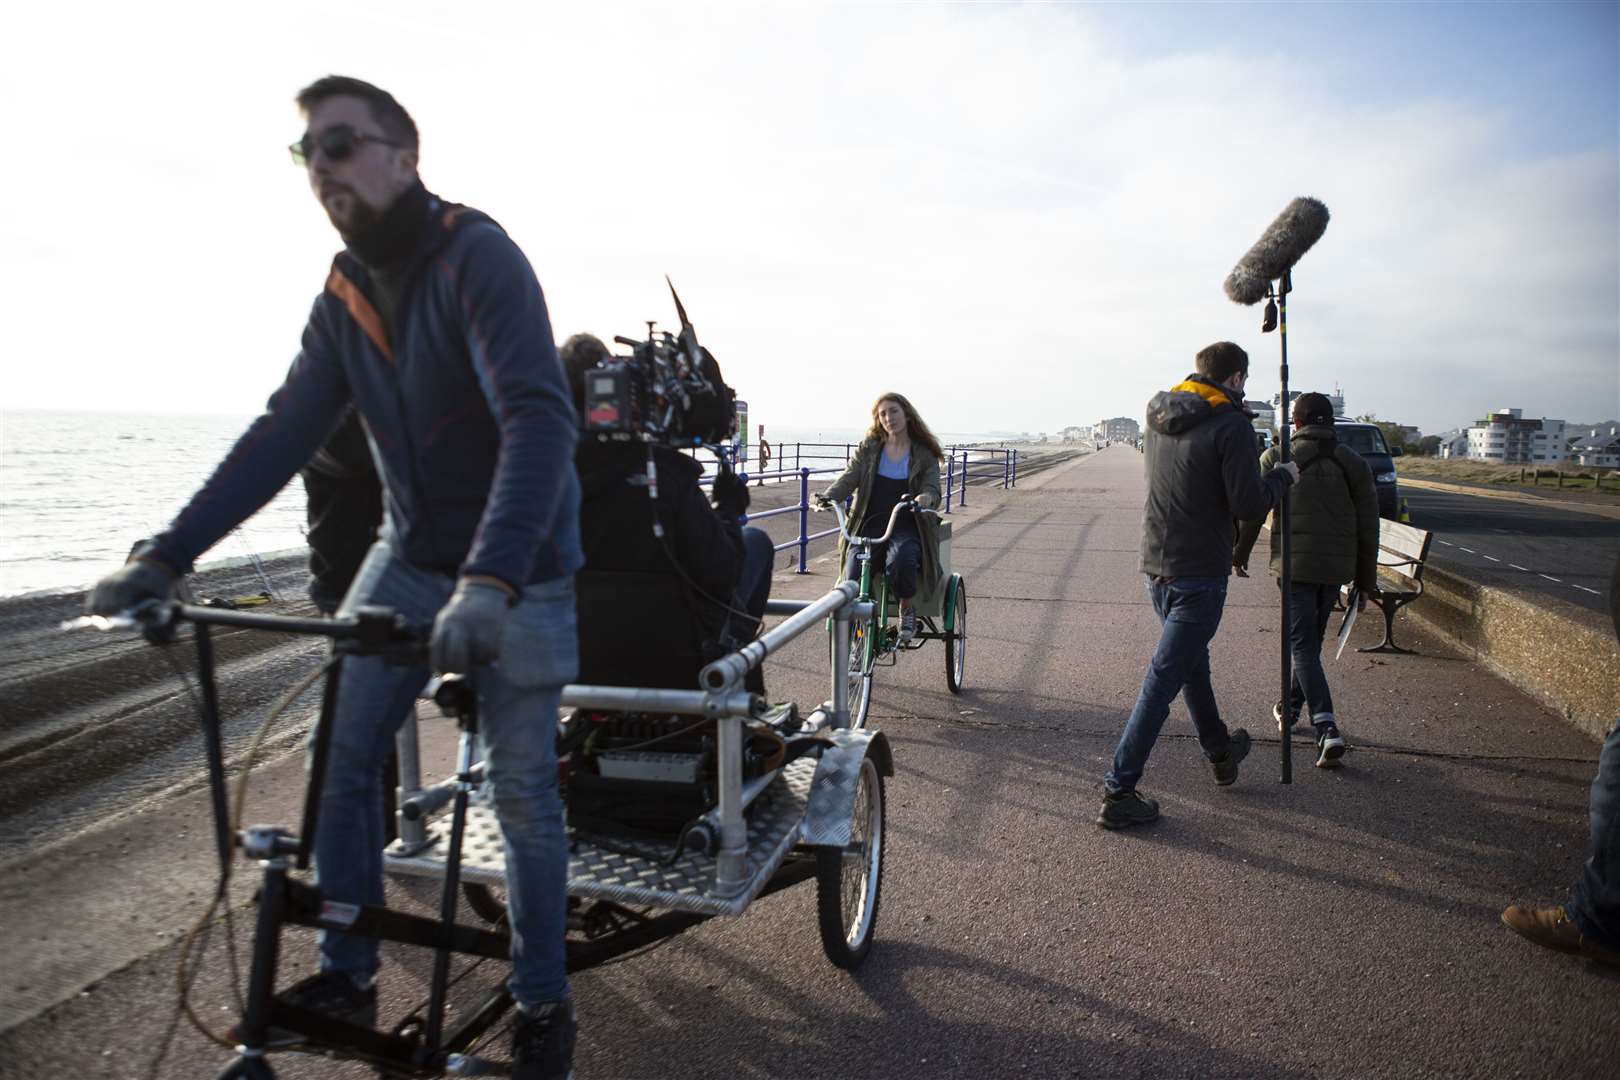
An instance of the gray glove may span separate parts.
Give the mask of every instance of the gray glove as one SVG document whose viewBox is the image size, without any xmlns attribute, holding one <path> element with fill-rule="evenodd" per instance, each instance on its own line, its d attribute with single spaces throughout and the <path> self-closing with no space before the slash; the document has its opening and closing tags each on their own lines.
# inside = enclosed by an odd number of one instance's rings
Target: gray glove
<svg viewBox="0 0 1620 1080">
<path fill-rule="evenodd" d="M 86 597 L 85 613 L 96 615 L 115 615 L 123 613 L 145 601 L 155 599 L 161 601 L 168 600 L 177 581 L 177 575 L 164 563 L 155 559 L 135 556 L 126 565 L 101 579 Z"/>
<path fill-rule="evenodd" d="M 449 600 L 436 616 L 429 644 L 431 666 L 439 673 L 468 674 L 475 665 L 493 663 L 499 655 L 502 631 L 510 606 L 510 593 L 494 584 L 462 579 Z"/>
</svg>

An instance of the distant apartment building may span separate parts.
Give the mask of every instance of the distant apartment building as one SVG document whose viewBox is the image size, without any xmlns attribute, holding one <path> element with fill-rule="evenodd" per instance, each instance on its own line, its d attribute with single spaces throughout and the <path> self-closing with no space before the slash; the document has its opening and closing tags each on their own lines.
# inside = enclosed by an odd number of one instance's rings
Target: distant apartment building
<svg viewBox="0 0 1620 1080">
<path fill-rule="evenodd" d="M 1589 435 L 1572 439 L 1568 451 L 1569 459 L 1582 466 L 1596 468 L 1620 468 L 1620 429 L 1612 426 L 1605 431 L 1591 429 Z"/>
<path fill-rule="evenodd" d="M 1505 464 L 1558 464 L 1565 461 L 1567 444 L 1564 420 L 1525 418 L 1519 408 L 1496 410 L 1467 430 L 1468 441 L 1467 458 Z"/>
<path fill-rule="evenodd" d="M 1090 425 L 1073 425 L 1061 429 L 1060 438 L 1065 442 L 1085 442 L 1091 439 L 1092 429 Z"/>
<path fill-rule="evenodd" d="M 1343 393 L 1336 385 L 1332 394 L 1326 394 L 1333 408 L 1335 417 L 1346 416 Z M 1280 392 L 1279 393 L 1271 396 L 1270 403 L 1274 416 L 1283 410 Z M 1289 405 L 1303 393 L 1311 391 L 1289 390 Z M 1254 402 L 1246 402 L 1252 410 L 1259 408 Z M 1291 418 L 1291 407 L 1288 411 Z"/>
<path fill-rule="evenodd" d="M 1135 419 L 1117 417 L 1100 421 L 1093 427 L 1093 438 L 1099 441 L 1135 443 L 1140 437 L 1140 425 Z"/>
<path fill-rule="evenodd" d="M 1443 458 L 1464 458 L 1468 457 L 1469 440 L 1467 430 L 1455 430 L 1439 436 L 1440 444 L 1437 450 L 1437 456 Z"/>
</svg>

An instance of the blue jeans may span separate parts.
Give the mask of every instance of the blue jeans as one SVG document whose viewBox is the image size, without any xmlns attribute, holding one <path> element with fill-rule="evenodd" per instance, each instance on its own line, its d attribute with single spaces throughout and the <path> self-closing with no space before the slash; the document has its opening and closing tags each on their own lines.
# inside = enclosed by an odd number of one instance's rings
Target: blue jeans
<svg viewBox="0 0 1620 1080">
<path fill-rule="evenodd" d="M 1229 731 L 1220 717 L 1211 684 L 1208 646 L 1219 626 L 1227 591 L 1227 578 L 1177 578 L 1168 581 L 1150 576 L 1147 582 L 1147 591 L 1161 623 L 1161 637 L 1145 676 L 1136 703 L 1117 746 L 1113 767 L 1105 778 L 1105 790 L 1110 794 L 1135 790 L 1176 694 L 1182 694 L 1206 756 L 1212 760 L 1226 753 L 1230 744 Z"/>
<path fill-rule="evenodd" d="M 733 613 L 727 617 L 727 630 L 732 637 L 744 642 L 753 638 L 763 617 L 768 599 L 775 553 L 773 541 L 765 531 L 749 525 L 741 530 L 742 554 L 738 580 L 732 600 L 732 608 L 748 613 L 750 617 L 748 621 Z"/>
<path fill-rule="evenodd" d="M 870 551 L 874 568 L 881 566 L 888 576 L 893 594 L 898 600 L 911 600 L 919 590 L 922 553 L 920 536 L 915 530 L 901 531 L 898 527 L 895 534 L 887 543 L 874 545 Z M 844 578 L 858 581 L 859 567 L 856 549 L 851 548 L 847 558 Z"/>
<path fill-rule="evenodd" d="M 476 671 L 480 731 L 489 782 L 505 842 L 508 897 L 512 927 L 512 995 L 525 1006 L 568 996 L 564 945 L 567 899 L 567 853 L 555 751 L 560 690 L 577 671 L 577 638 L 572 576 L 530 585 L 507 617 L 498 663 Z M 384 845 L 383 770 L 395 734 L 429 675 L 427 667 L 391 666 L 378 657 L 347 657 L 343 665 L 315 846 L 318 880 L 324 899 L 370 905 L 384 904 L 382 854 Z M 365 604 L 388 606 L 415 622 L 426 625 L 449 598 L 455 580 L 404 562 L 380 540 L 367 556 L 338 614 Z M 319 934 L 322 970 L 343 972 L 364 986 L 374 979 L 379 966 L 377 940 L 330 929 Z"/>
<path fill-rule="evenodd" d="M 1591 787 L 1589 855 L 1566 911 L 1583 934 L 1612 950 L 1620 952 L 1620 721 L 1607 737 L 1601 752 L 1598 773 Z"/>
<path fill-rule="evenodd" d="M 1290 634 L 1292 661 L 1292 676 L 1288 715 L 1298 717 L 1302 707 L 1308 707 L 1308 715 L 1313 721 L 1324 714 L 1332 716 L 1334 708 L 1321 657 L 1321 652 L 1340 586 L 1293 581 L 1290 588 Z"/>
</svg>

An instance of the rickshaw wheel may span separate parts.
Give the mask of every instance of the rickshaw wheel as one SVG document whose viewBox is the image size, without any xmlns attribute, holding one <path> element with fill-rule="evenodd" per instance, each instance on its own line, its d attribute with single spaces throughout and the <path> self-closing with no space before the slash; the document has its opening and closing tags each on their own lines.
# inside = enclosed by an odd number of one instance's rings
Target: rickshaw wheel
<svg viewBox="0 0 1620 1080">
<path fill-rule="evenodd" d="M 966 635 L 965 630 L 967 603 L 965 584 L 959 575 L 953 575 L 950 582 L 950 595 L 946 598 L 951 607 L 952 617 L 946 628 L 945 642 L 946 650 L 945 661 L 947 687 L 954 694 L 960 694 L 965 674 Z"/>
<path fill-rule="evenodd" d="M 881 890 L 881 876 L 885 835 L 885 802 L 882 776 L 871 756 L 863 759 L 858 778 L 849 843 L 842 848 L 816 847 L 817 873 L 817 901 L 820 932 L 825 954 L 834 965 L 850 971 L 859 967 L 871 949 Z"/>
</svg>

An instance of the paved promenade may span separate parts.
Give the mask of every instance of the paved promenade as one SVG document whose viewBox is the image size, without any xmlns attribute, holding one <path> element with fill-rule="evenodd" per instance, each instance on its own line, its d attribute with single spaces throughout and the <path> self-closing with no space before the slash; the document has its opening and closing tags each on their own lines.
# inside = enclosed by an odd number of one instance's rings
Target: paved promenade
<svg viewBox="0 0 1620 1080">
<path fill-rule="evenodd" d="M 1295 744 L 1295 783 L 1279 785 L 1277 735 L 1269 719 L 1278 663 L 1276 587 L 1268 576 L 1234 581 L 1213 656 L 1216 692 L 1229 721 L 1258 736 L 1236 786 L 1217 789 L 1178 702 L 1141 785 L 1164 806 L 1156 826 L 1112 834 L 1094 826 L 1103 775 L 1158 633 L 1136 566 L 1143 487 L 1141 455 L 1119 446 L 1035 476 L 1011 492 L 975 490 L 954 536 L 954 564 L 968 581 L 971 635 L 965 693 L 949 695 L 939 648 L 910 654 L 879 674 L 871 720 L 893 739 L 897 773 L 889 787 L 887 867 L 874 952 L 854 977 L 830 967 L 821 954 L 810 887 L 762 900 L 739 920 L 713 921 L 649 953 L 574 979 L 582 1027 L 579 1077 L 1612 1077 L 1620 1036 L 1620 975 L 1533 948 L 1496 921 L 1507 902 L 1563 900 L 1583 858 L 1587 794 L 1598 746 L 1519 693 L 1407 624 L 1402 637 L 1422 656 L 1347 656 L 1328 667 L 1350 752 L 1341 770 L 1317 771 L 1303 734 Z M 212 886 L 199 796 L 189 796 L 16 864 L 0 891 L 9 940 L 22 907 L 63 913 L 28 930 L 68 954 L 119 957 L 85 992 L 0 1034 L 0 1076 L 213 1077 L 225 1058 L 174 1017 L 174 943 Z M 804 640 L 768 668 L 772 695 L 813 702 L 825 696 L 824 642 Z M 384 1021 L 426 995 L 430 957 L 387 953 Z M 264 768 L 249 818 L 289 821 L 298 763 L 290 756 Z M 223 1026 L 230 992 L 225 964 L 216 962 L 196 983 L 201 1012 Z M 360 1067 L 282 1057 L 281 1077 L 368 1077 Z M 816 577 L 778 576 L 778 595 L 812 596 L 830 582 L 831 558 L 819 556 Z M 282 971 L 288 981 L 308 970 L 314 949 L 292 933 Z M 393 903 L 428 906 L 429 890 L 391 885 Z M 1357 645 L 1376 640 L 1370 617 L 1357 626 Z M 487 963 L 465 985 L 499 977 Z M 0 997 L 18 992 L 0 975 Z"/>
</svg>

